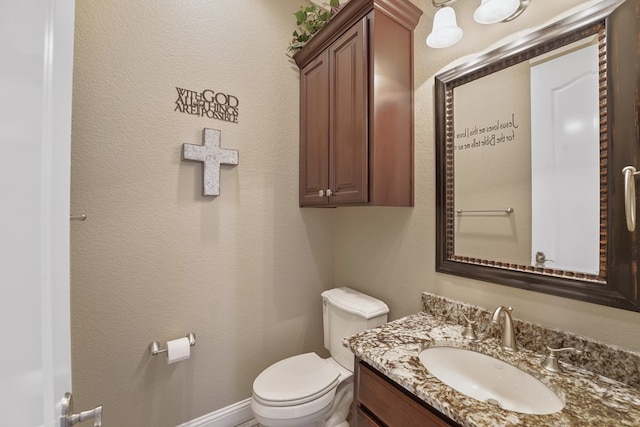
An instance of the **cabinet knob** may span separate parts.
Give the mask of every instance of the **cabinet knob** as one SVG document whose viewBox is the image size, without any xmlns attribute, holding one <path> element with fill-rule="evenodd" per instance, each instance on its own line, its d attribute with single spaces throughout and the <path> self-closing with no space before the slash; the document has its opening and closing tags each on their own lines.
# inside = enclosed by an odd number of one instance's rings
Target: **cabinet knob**
<svg viewBox="0 0 640 427">
<path fill-rule="evenodd" d="M 325 195 L 325 191 L 321 189 L 320 191 L 319 189 L 319 197 L 324 197 Z"/>
<path fill-rule="evenodd" d="M 331 196 L 333 194 L 331 189 L 327 189 L 326 192 L 326 196 Z"/>
</svg>

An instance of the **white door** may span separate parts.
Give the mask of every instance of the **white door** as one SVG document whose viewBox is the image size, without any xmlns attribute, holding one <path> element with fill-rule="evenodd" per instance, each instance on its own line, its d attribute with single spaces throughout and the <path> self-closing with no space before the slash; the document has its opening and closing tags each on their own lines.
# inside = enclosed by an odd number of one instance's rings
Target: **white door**
<svg viewBox="0 0 640 427">
<path fill-rule="evenodd" d="M 600 182 L 598 64 L 597 45 L 591 45 L 531 67 L 532 138 L 532 264 L 536 264 L 536 254 L 542 251 L 548 260 L 545 267 L 580 272 L 598 274 L 599 262 Z"/>
<path fill-rule="evenodd" d="M 69 206 L 70 148 L 73 34 L 75 0 L 0 0 L 0 176 L 0 323 L 2 342 L 0 357 L 0 424 L 4 426 L 58 426 L 60 400 L 71 387 L 69 320 Z"/>
</svg>

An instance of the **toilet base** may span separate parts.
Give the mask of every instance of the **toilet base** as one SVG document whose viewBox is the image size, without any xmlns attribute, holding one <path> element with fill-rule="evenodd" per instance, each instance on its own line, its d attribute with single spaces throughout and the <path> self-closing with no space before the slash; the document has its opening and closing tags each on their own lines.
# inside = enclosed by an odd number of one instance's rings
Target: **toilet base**
<svg viewBox="0 0 640 427">
<path fill-rule="evenodd" d="M 318 418 L 323 419 L 325 415 L 331 407 L 330 406 L 316 413 L 301 418 L 287 419 L 277 419 L 265 418 L 259 415 L 254 412 L 254 417 L 259 423 L 260 427 L 318 427 Z"/>
<path fill-rule="evenodd" d="M 316 424 L 316 427 L 348 427 L 349 425 L 347 421 L 353 400 L 353 391 L 354 387 L 352 377 L 350 380 L 342 384 L 341 383 L 342 389 L 339 385 L 330 414 Z"/>
<path fill-rule="evenodd" d="M 259 422 L 261 427 L 349 427 L 347 420 L 353 400 L 353 378 L 349 378 L 338 386 L 332 404 L 314 413 L 301 418 L 289 419 L 279 419 L 265 418 L 257 414 L 253 410 L 255 419 Z"/>
</svg>

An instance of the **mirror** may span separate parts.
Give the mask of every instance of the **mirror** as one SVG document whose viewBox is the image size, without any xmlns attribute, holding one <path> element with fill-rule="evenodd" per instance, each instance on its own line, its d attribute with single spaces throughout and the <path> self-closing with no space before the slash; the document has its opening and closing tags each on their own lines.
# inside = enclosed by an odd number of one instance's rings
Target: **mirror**
<svg viewBox="0 0 640 427">
<path fill-rule="evenodd" d="M 638 48 L 630 34 L 638 34 L 638 20 L 631 1 L 608 0 L 435 77 L 437 201 L 437 271 L 638 311 L 639 307 L 635 233 L 622 232 L 624 206 L 620 207 L 622 169 L 635 155 L 638 135 L 626 141 L 621 137 L 636 134 L 638 102 L 630 98 L 632 114 L 624 110 L 622 92 L 637 90 Z"/>
<path fill-rule="evenodd" d="M 606 114 L 606 92 L 599 85 L 599 78 L 607 72 L 599 67 L 600 40 L 604 39 L 603 26 L 591 28 L 598 33 L 581 38 L 577 41 L 452 88 L 453 108 L 453 132 L 454 256 L 466 259 L 498 260 L 512 264 L 587 274 L 595 280 L 600 280 L 600 234 L 606 231 L 606 203 L 601 203 L 600 193 L 606 193 L 606 188 L 601 189 L 600 134 L 603 125 L 598 117 Z M 497 100 L 484 103 L 478 110 L 476 100 Z"/>
</svg>

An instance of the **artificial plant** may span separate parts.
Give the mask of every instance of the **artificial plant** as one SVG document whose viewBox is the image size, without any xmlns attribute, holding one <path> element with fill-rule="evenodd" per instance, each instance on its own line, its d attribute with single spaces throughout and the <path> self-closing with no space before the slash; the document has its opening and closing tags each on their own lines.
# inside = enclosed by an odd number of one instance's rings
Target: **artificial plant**
<svg viewBox="0 0 640 427">
<path fill-rule="evenodd" d="M 296 20 L 297 29 L 293 33 L 293 38 L 288 46 L 289 55 L 292 56 L 306 44 L 312 37 L 319 30 L 337 13 L 340 8 L 340 4 L 339 0 L 330 0 L 328 5 L 326 2 L 323 6 L 310 2 L 308 6 L 300 6 L 300 9 L 294 13 Z"/>
</svg>

